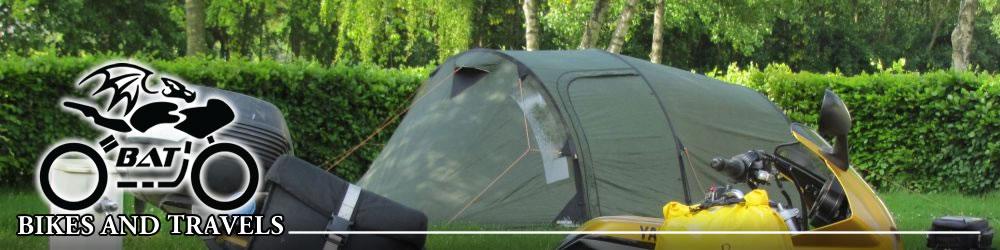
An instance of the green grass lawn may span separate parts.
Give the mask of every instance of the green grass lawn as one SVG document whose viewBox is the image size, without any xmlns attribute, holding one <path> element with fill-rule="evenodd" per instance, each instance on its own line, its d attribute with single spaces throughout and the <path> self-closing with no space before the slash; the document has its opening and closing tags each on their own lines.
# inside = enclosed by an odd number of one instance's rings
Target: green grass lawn
<svg viewBox="0 0 1000 250">
<path fill-rule="evenodd" d="M 892 213 L 900 230 L 927 230 L 933 218 L 945 215 L 967 215 L 987 218 L 996 229 L 1000 224 L 1000 192 L 982 196 L 966 196 L 954 194 L 918 194 L 900 192 L 882 194 L 881 196 Z M 44 213 L 48 210 L 38 195 L 31 189 L 0 191 L 0 219 L 0 236 L 0 248 L 9 249 L 43 249 L 47 247 L 46 237 L 18 237 L 15 233 L 17 225 L 14 215 L 21 214 Z M 559 235 L 432 235 L 428 238 L 427 249 L 553 249 L 565 236 Z M 150 237 L 126 237 L 124 244 L 126 249 L 205 249 L 202 240 L 197 237 L 168 235 L 165 231 L 169 229 L 164 226 L 161 233 Z M 521 227 L 506 227 L 483 225 L 433 225 L 430 230 L 572 230 L 553 226 Z M 904 243 L 908 249 L 923 249 L 925 236 L 919 235 L 904 235 Z M 146 212 L 163 217 L 163 213 L 155 208 L 147 208 Z M 131 198 L 126 198 L 126 212 L 131 213 Z M 170 225 L 164 221 L 162 225 Z M 995 235 L 994 242 L 998 241 Z"/>
<path fill-rule="evenodd" d="M 964 215 L 985 218 L 989 220 L 991 227 L 1000 228 L 1000 192 L 995 192 L 984 196 L 966 196 L 955 194 L 926 194 L 904 193 L 886 193 L 880 195 L 895 219 L 897 226 L 900 230 L 915 231 L 928 230 L 934 218 L 947 215 Z M 926 235 L 903 235 L 903 242 L 907 249 L 925 249 Z M 998 235 L 993 236 L 994 247 L 998 246 Z"/>
</svg>

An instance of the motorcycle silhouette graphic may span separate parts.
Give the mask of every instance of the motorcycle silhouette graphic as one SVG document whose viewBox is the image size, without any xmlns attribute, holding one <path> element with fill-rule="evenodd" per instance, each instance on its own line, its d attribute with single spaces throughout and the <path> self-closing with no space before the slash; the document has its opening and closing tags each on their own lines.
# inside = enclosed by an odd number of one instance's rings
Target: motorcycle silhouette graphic
<svg viewBox="0 0 1000 250">
<path fill-rule="evenodd" d="M 110 64 L 96 69 L 76 84 L 81 85 L 99 80 L 100 84 L 91 95 L 95 97 L 104 94 L 107 99 L 107 107 L 104 113 L 84 101 L 63 101 L 62 105 L 68 109 L 79 112 L 83 117 L 88 118 L 98 127 L 120 133 L 138 132 L 148 133 L 152 127 L 165 124 L 192 137 L 205 140 L 208 146 L 195 153 L 193 141 L 185 140 L 182 148 L 168 148 L 181 152 L 183 160 L 177 175 L 174 179 L 154 181 L 120 180 L 116 184 L 119 189 L 163 189 L 176 188 L 182 184 L 185 177 L 189 177 L 191 191 L 206 206 L 219 210 L 232 210 L 243 206 L 254 196 L 260 177 L 256 161 L 249 151 L 238 145 L 230 142 L 216 141 L 212 134 L 235 120 L 234 110 L 223 100 L 210 98 L 201 106 L 181 108 L 176 102 L 189 106 L 197 99 L 197 94 L 178 81 L 161 75 L 159 80 L 163 87 L 157 91 L 150 90 L 145 84 L 155 72 L 137 65 L 123 62 Z M 51 149 L 44 157 L 39 167 L 38 179 L 42 193 L 54 205 L 67 210 L 80 210 L 88 208 L 97 203 L 107 188 L 109 177 L 108 165 L 103 156 L 111 153 L 120 146 L 115 135 L 111 133 L 99 141 L 100 151 L 89 144 L 78 142 L 66 142 Z M 54 162 L 61 157 L 72 153 L 82 154 L 96 166 L 98 177 L 95 190 L 81 200 L 72 201 L 59 196 L 53 189 L 49 174 Z M 200 175 L 211 157 L 225 153 L 234 155 L 242 161 L 248 172 L 248 183 L 237 198 L 228 201 L 217 199 L 209 195 Z M 158 99 L 134 108 L 141 97 Z M 116 167 L 143 167 L 138 164 L 134 166 L 122 166 L 116 163 Z M 119 164 L 123 156 L 119 154 Z"/>
</svg>

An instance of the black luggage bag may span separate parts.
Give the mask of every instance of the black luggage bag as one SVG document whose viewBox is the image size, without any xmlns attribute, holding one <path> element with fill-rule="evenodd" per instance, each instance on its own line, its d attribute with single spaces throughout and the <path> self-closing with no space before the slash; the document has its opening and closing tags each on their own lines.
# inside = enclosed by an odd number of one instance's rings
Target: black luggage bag
<svg viewBox="0 0 1000 250">
<path fill-rule="evenodd" d="M 283 214 L 285 233 L 279 236 L 256 236 L 250 243 L 250 249 L 422 249 L 427 235 L 399 235 L 365 234 L 336 235 L 318 234 L 307 235 L 299 234 L 288 234 L 289 231 L 425 231 L 427 227 L 427 218 L 423 213 L 357 187 L 311 164 L 293 156 L 283 155 L 276 160 L 267 173 L 265 186 L 269 192 L 261 211 L 268 218 L 277 214 Z"/>
<path fill-rule="evenodd" d="M 992 241 L 994 230 L 989 224 L 987 220 L 979 218 L 958 216 L 944 216 L 934 220 L 932 224 L 931 231 L 977 231 L 981 234 L 928 234 L 927 247 L 933 249 L 991 249 Z"/>
</svg>

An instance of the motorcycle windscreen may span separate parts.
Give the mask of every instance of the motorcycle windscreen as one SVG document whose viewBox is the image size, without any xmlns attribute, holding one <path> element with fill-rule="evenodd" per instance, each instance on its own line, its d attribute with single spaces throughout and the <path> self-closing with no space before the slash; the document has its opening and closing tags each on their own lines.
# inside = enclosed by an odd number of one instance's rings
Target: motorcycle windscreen
<svg viewBox="0 0 1000 250">
<path fill-rule="evenodd" d="M 645 82 L 635 75 L 577 78 L 569 82 L 568 91 L 571 107 L 581 141 L 581 162 L 588 189 L 588 202 L 592 217 L 611 215 L 635 215 L 655 217 L 661 216 L 661 209 L 668 200 L 684 201 L 684 192 L 676 142 L 668 124 L 667 118 L 656 97 Z"/>
</svg>

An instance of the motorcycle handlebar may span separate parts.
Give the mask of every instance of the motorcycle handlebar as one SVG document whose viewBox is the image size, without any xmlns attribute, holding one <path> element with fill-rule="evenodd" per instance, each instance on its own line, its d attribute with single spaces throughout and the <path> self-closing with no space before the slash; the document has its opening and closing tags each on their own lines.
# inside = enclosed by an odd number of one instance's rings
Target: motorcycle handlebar
<svg viewBox="0 0 1000 250">
<path fill-rule="evenodd" d="M 760 175 L 758 172 L 764 169 L 763 163 L 772 159 L 774 157 L 762 151 L 756 150 L 736 155 L 728 159 L 719 157 L 715 158 L 711 161 L 710 166 L 717 171 L 721 172 L 736 181 L 749 181 L 754 182 L 753 178 L 766 182 L 769 176 L 751 176 L 751 174 Z"/>
<path fill-rule="evenodd" d="M 734 180 L 738 180 L 745 179 L 746 173 L 749 167 L 748 163 L 743 161 L 743 159 L 739 159 L 741 155 L 738 155 L 730 159 L 727 159 L 719 157 L 713 159 L 710 164 L 712 168 L 718 171 L 723 173 Z"/>
</svg>

